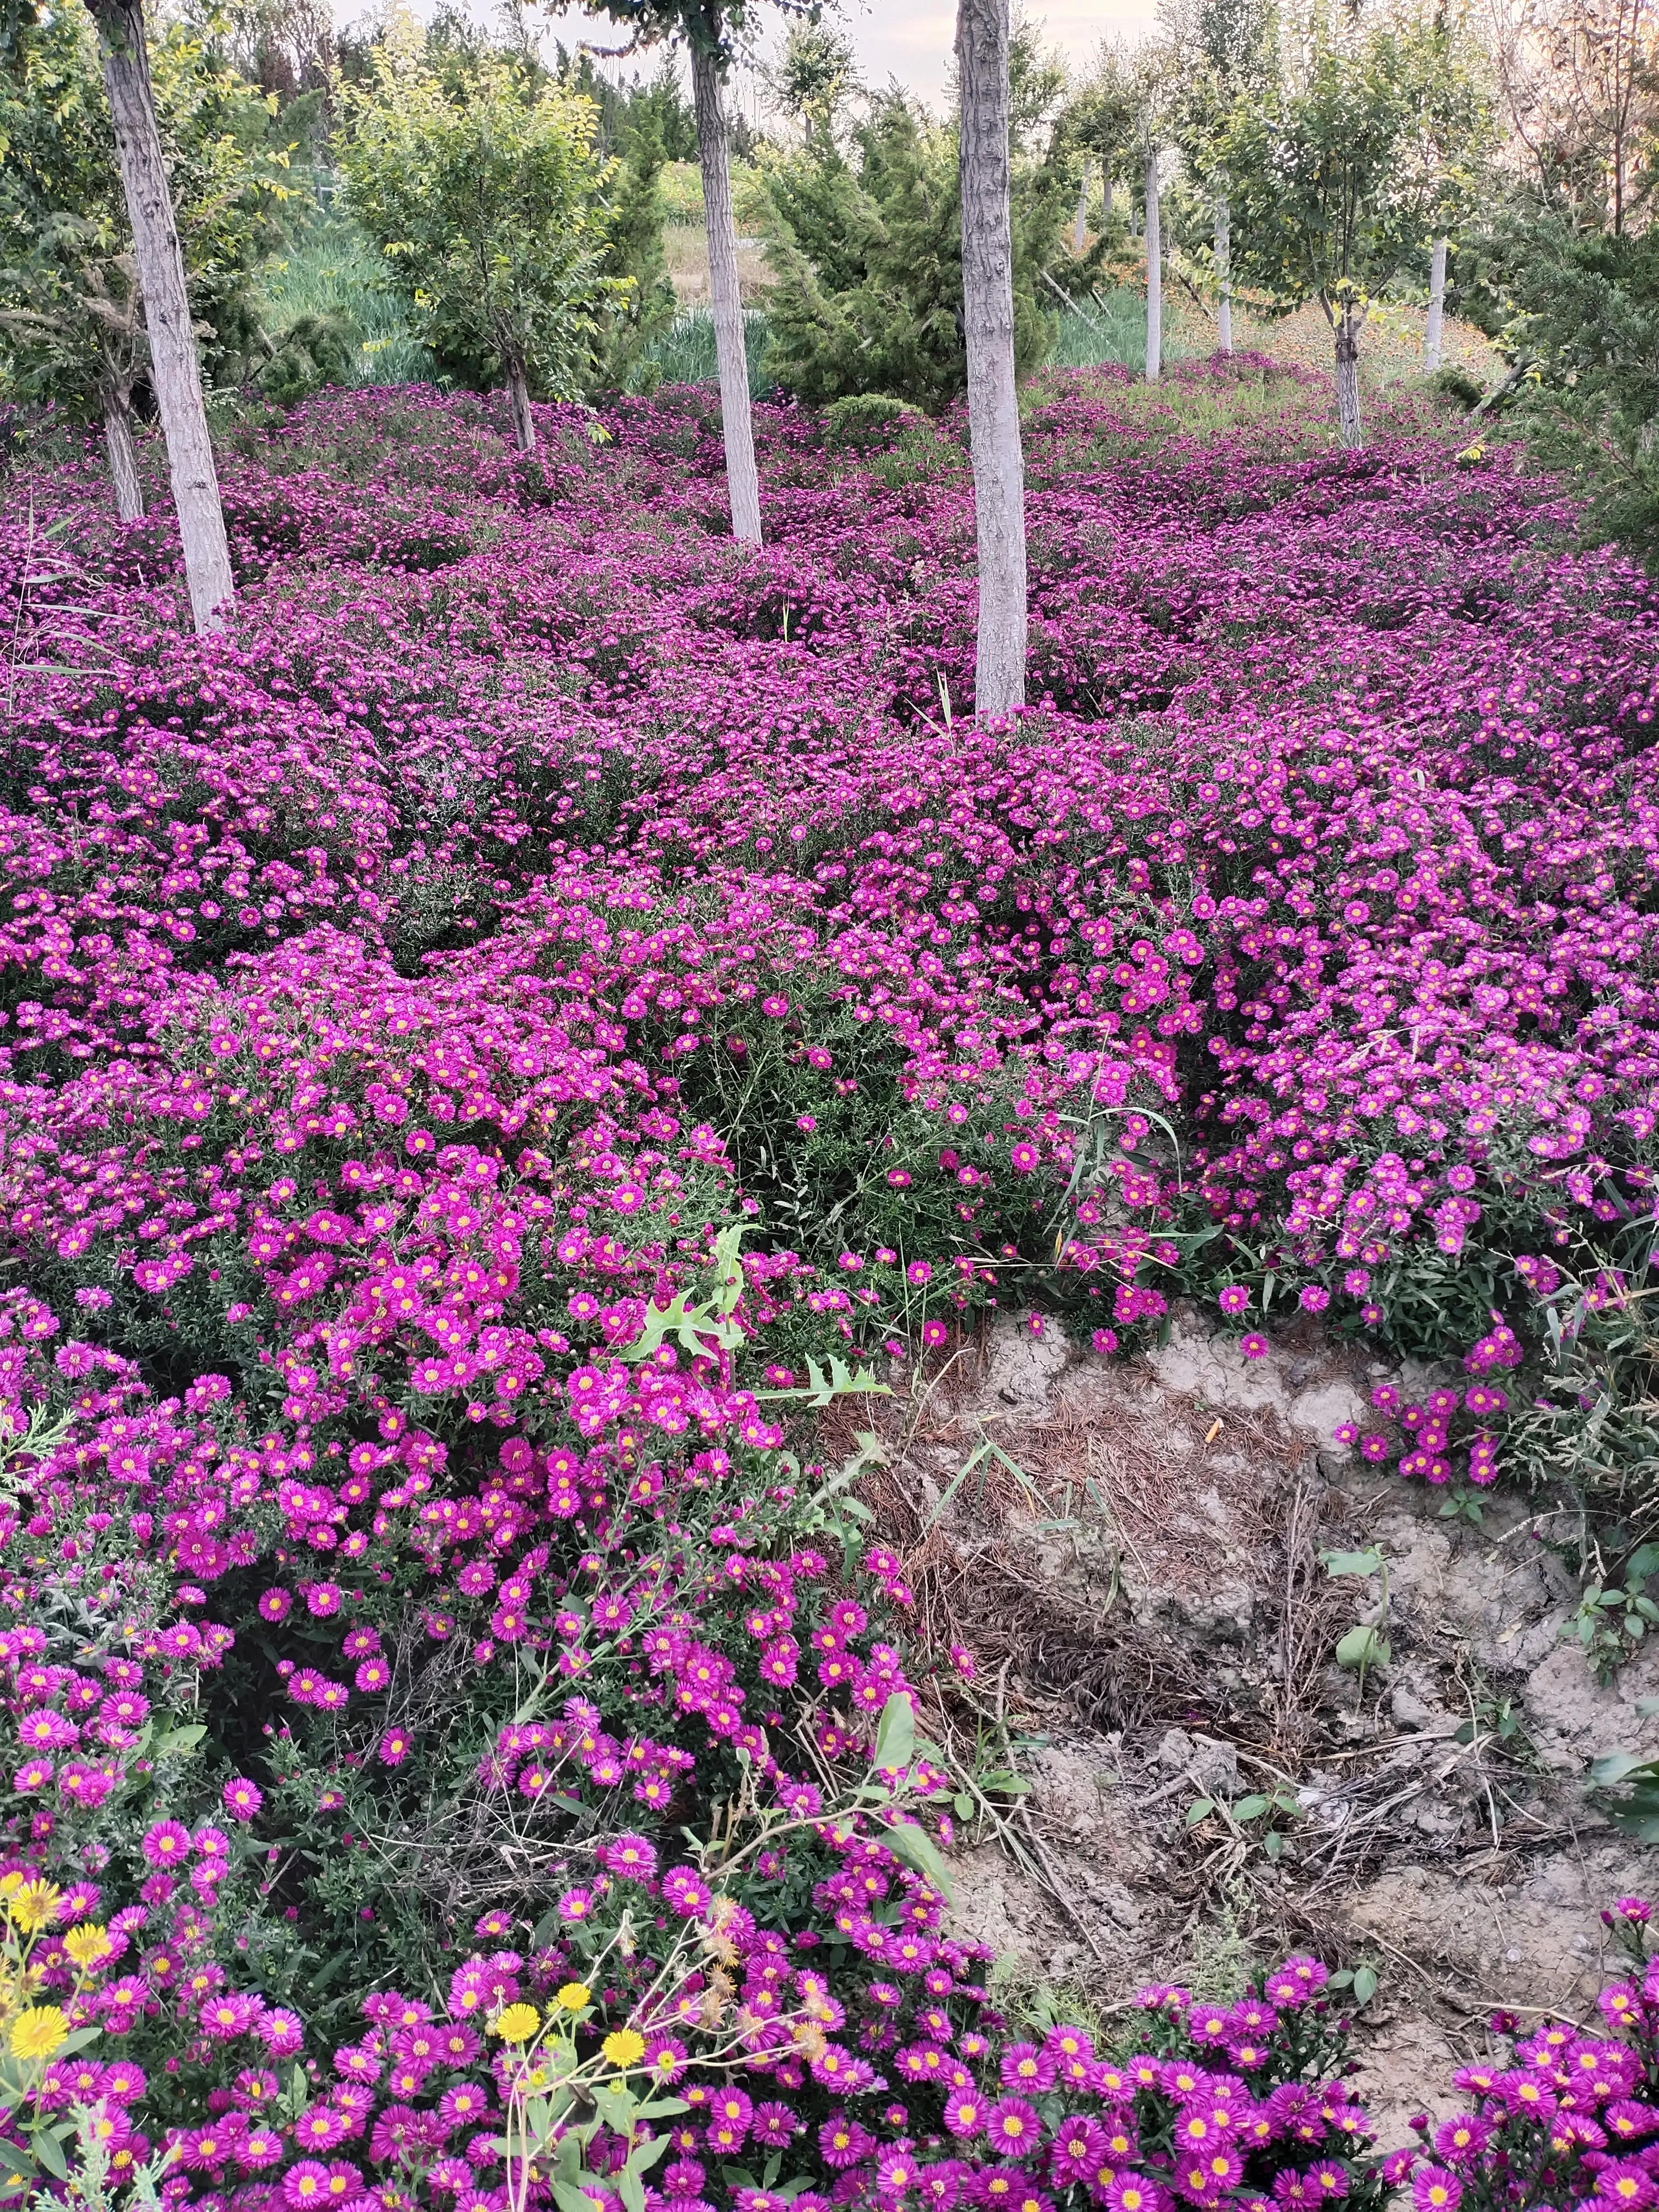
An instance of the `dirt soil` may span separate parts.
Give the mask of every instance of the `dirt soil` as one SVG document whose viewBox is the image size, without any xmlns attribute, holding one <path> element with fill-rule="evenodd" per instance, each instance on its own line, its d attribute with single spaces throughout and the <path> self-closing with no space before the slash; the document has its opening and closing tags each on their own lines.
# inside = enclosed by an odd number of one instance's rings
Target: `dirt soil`
<svg viewBox="0 0 1659 2212">
<path fill-rule="evenodd" d="M 1007 1978 L 1108 2011 L 1143 1980 L 1174 1978 L 1218 1997 L 1294 1945 L 1380 1972 L 1380 1991 L 1361 2014 L 1359 2086 L 1387 2148 L 1406 2139 L 1411 2113 L 1454 2110 L 1446 2086 L 1455 2065 L 1488 2048 L 1484 2023 L 1493 2007 L 1588 2020 L 1609 1959 L 1601 1906 L 1652 1880 L 1651 1854 L 1610 1830 L 1585 1795 L 1588 1762 L 1613 1749 L 1659 1751 L 1659 1722 L 1637 1708 L 1659 1685 L 1659 1652 L 1600 1687 L 1570 1632 L 1577 1594 L 1518 1502 L 1493 1498 L 1480 1528 L 1440 1516 L 1441 1498 L 1334 1447 L 1333 1434 L 1386 1376 L 1421 1391 L 1440 1378 L 1368 1365 L 1360 1352 L 1291 1338 L 1255 1363 L 1179 1311 L 1168 1345 L 1135 1361 L 1106 1363 L 1006 1315 L 890 1399 L 856 1401 L 886 1455 L 861 1485 L 884 1538 L 904 1549 L 930 1637 L 971 1650 L 976 1679 L 933 1717 L 962 1764 L 986 1777 L 1012 1766 L 1031 1784 L 1023 1799 L 986 1783 L 984 1809 L 955 1860 L 959 1924 L 997 1948 Z M 1360 1674 L 1334 1663 L 1337 1641 L 1366 1620 L 1388 1636 L 1389 1662 Z M 1332 1577 L 1320 1554 L 1377 1548 L 1388 1563 L 1387 1620 L 1379 1618 L 1380 1578 Z M 1240 1820 L 1227 1808 L 1278 1792 L 1278 1809 Z"/>
</svg>

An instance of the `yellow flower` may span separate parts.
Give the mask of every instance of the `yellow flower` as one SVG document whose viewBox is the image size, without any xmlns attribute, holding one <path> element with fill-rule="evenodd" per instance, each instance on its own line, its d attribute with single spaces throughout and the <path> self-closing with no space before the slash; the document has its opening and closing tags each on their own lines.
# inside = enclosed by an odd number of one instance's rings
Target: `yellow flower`
<svg viewBox="0 0 1659 2212">
<path fill-rule="evenodd" d="M 509 2044 L 522 2044 L 534 2035 L 540 2024 L 540 2016 L 536 2007 L 520 2002 L 507 2007 L 490 2025 L 490 2032 Z"/>
<path fill-rule="evenodd" d="M 603 2056 L 612 2067 L 621 2069 L 632 2066 L 643 2057 L 645 2048 L 644 2039 L 631 2027 L 613 2032 L 604 2039 L 601 2047 Z"/>
<path fill-rule="evenodd" d="M 88 1923 L 70 1929 L 63 1939 L 64 1950 L 76 1966 L 83 1972 L 90 1970 L 111 1957 L 116 1948 L 105 1927 L 94 1923 Z"/>
<path fill-rule="evenodd" d="M 34 1935 L 55 1918 L 62 1893 L 56 1885 L 42 1880 L 27 1883 L 10 1894 L 7 1904 L 14 1926 L 25 1936 Z"/>
<path fill-rule="evenodd" d="M 587 1985 L 574 1981 L 561 1987 L 556 1994 L 556 2001 L 560 2007 L 572 2013 L 579 2011 L 590 2003 L 591 1991 Z"/>
<path fill-rule="evenodd" d="M 64 2012 L 55 2005 L 28 2009 L 19 2015 L 12 2025 L 9 2045 L 13 2057 L 26 2060 L 50 2058 L 68 2039 L 69 2027 Z"/>
</svg>

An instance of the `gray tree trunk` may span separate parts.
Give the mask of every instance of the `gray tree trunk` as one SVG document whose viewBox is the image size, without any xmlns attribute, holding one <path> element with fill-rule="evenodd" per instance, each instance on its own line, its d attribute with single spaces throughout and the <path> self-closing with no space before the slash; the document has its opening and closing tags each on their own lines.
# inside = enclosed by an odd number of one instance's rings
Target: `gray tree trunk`
<svg viewBox="0 0 1659 2212">
<path fill-rule="evenodd" d="M 1005 714 L 1024 702 L 1027 629 L 1027 579 L 1022 447 L 1016 386 L 1010 171 L 1009 0 L 958 0 L 956 49 L 960 93 L 960 183 L 963 298 L 971 457 L 975 488 L 979 580 L 975 708 L 981 716 Z"/>
<path fill-rule="evenodd" d="M 734 533 L 738 542 L 762 543 L 761 515 L 730 180 L 729 149 L 717 60 L 692 43 L 691 75 L 705 205 L 712 307 L 720 394 L 728 489 Z"/>
<path fill-rule="evenodd" d="M 1432 249 L 1430 289 L 1425 337 L 1425 371 L 1431 375 L 1441 367 L 1444 295 L 1449 240 L 1443 237 L 1435 240 Z"/>
<path fill-rule="evenodd" d="M 1230 206 L 1224 197 L 1216 202 L 1214 218 L 1214 248 L 1218 282 L 1217 341 L 1218 351 L 1230 356 L 1234 349 L 1232 331 L 1230 241 Z"/>
<path fill-rule="evenodd" d="M 1159 198 L 1158 151 L 1155 147 L 1146 154 L 1145 178 L 1146 212 L 1146 373 L 1148 381 L 1158 381 L 1161 376 L 1162 334 L 1161 212 Z"/>
<path fill-rule="evenodd" d="M 125 392 L 106 387 L 103 395 L 103 416 L 106 459 L 115 497 L 118 517 L 125 525 L 143 520 L 144 501 L 132 435 L 130 397 Z"/>
<path fill-rule="evenodd" d="M 526 374 L 520 368 L 510 368 L 508 374 L 508 385 L 515 447 L 518 453 L 527 455 L 535 450 L 536 431 Z"/>
<path fill-rule="evenodd" d="M 222 629 L 234 589 L 168 174 L 157 128 L 144 40 L 142 0 L 88 0 L 100 34 L 105 84 L 112 112 L 117 155 L 134 242 L 134 258 L 148 337 L 151 378 L 161 420 L 193 618 L 198 633 Z"/>
<path fill-rule="evenodd" d="M 1073 248 L 1075 258 L 1081 258 L 1085 252 L 1087 239 L 1087 210 L 1090 180 L 1090 161 L 1085 155 L 1082 167 L 1082 173 L 1073 226 Z"/>
<path fill-rule="evenodd" d="M 1346 307 L 1339 310 L 1335 323 L 1335 368 L 1340 442 L 1345 449 L 1358 451 L 1363 447 L 1363 429 L 1361 422 L 1358 370 L 1358 325 L 1353 308 Z"/>
</svg>

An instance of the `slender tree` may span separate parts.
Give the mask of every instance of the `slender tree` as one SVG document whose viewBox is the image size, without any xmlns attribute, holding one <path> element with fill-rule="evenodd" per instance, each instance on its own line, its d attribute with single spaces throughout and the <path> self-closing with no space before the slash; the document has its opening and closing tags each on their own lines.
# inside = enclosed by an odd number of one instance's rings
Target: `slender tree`
<svg viewBox="0 0 1659 2212">
<path fill-rule="evenodd" d="M 591 11 L 605 14 L 630 32 L 632 48 L 643 47 L 665 38 L 682 39 L 689 50 L 709 258 L 711 306 L 715 335 L 728 488 L 734 534 L 740 542 L 760 544 L 762 524 L 730 174 L 729 137 L 723 91 L 739 41 L 761 9 L 762 0 L 582 0 Z M 816 0 L 773 0 L 785 15 L 811 17 L 817 13 Z"/>
<path fill-rule="evenodd" d="M 1144 149 L 1145 238 L 1146 250 L 1146 378 L 1150 382 L 1158 382 L 1161 375 L 1163 327 L 1163 264 L 1160 171 L 1162 148 L 1150 134 Z"/>
<path fill-rule="evenodd" d="M 1431 251 L 1430 288 L 1425 331 L 1425 370 L 1431 375 L 1439 368 L 1442 360 L 1443 309 L 1449 240 L 1443 235 L 1435 239 Z"/>
<path fill-rule="evenodd" d="M 1268 80 L 1270 14 L 1265 0 L 1163 0 L 1160 14 L 1171 58 L 1171 72 L 1179 88 L 1172 102 L 1174 133 L 1188 179 L 1211 204 L 1213 266 L 1216 289 L 1218 349 L 1225 354 L 1232 352 L 1231 210 L 1222 144 L 1231 113 L 1240 100 L 1264 88 Z"/>
<path fill-rule="evenodd" d="M 221 629 L 234 593 L 234 582 L 170 179 L 156 120 L 141 0 L 87 0 L 97 29 L 117 155 L 132 237 L 133 264 L 143 300 L 152 385 L 162 424 L 193 619 L 198 634 Z"/>
<path fill-rule="evenodd" d="M 376 50 L 371 82 L 348 96 L 353 133 L 343 156 L 350 206 L 383 254 L 389 279 L 424 317 L 434 345 L 507 388 L 517 450 L 528 454 L 536 445 L 532 398 L 574 398 L 581 391 L 605 305 L 617 295 L 617 281 L 605 274 L 609 247 L 592 201 L 612 173 L 592 151 L 597 117 L 593 103 L 550 82 L 534 93 L 509 61 L 484 55 L 446 86 L 411 41 L 400 38 Z"/>
<path fill-rule="evenodd" d="M 1027 597 L 1023 463 L 1016 380 L 1010 161 L 1009 0 L 958 0 L 956 51 L 960 104 L 959 149 L 964 327 L 979 574 L 975 704 L 981 715 L 1005 714 L 1024 702 Z"/>
</svg>

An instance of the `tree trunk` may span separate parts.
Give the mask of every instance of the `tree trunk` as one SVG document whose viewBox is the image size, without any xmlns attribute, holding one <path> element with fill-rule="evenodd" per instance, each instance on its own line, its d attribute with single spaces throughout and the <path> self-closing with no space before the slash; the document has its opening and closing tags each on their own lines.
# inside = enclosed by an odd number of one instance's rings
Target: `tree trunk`
<svg viewBox="0 0 1659 2212">
<path fill-rule="evenodd" d="M 1363 447 L 1358 373 L 1358 328 L 1353 308 L 1346 306 L 1340 309 L 1335 322 L 1335 368 L 1340 441 L 1345 449 L 1358 451 Z"/>
<path fill-rule="evenodd" d="M 1432 250 L 1430 289 L 1425 336 L 1425 373 L 1431 375 L 1440 368 L 1442 356 L 1443 307 L 1448 249 L 1448 240 L 1443 237 L 1435 240 Z"/>
<path fill-rule="evenodd" d="M 1090 180 L 1090 163 L 1086 155 L 1084 161 L 1073 226 L 1073 250 L 1075 257 L 1081 259 L 1086 249 L 1087 205 Z"/>
<path fill-rule="evenodd" d="M 1230 206 L 1225 198 L 1217 200 L 1214 216 L 1214 249 L 1218 282 L 1217 343 L 1219 352 L 1229 356 L 1234 351 L 1232 333 L 1230 241 Z"/>
<path fill-rule="evenodd" d="M 112 112 L 117 154 L 134 242 L 134 256 L 149 343 L 151 378 L 161 419 L 193 618 L 198 634 L 222 628 L 234 589 L 168 175 L 157 128 L 144 40 L 142 0 L 89 0 L 100 34 L 105 83 Z"/>
<path fill-rule="evenodd" d="M 144 501 L 131 432 L 130 393 L 110 387 L 103 392 L 102 407 L 106 457 L 119 520 L 125 524 L 141 521 L 144 515 Z"/>
<path fill-rule="evenodd" d="M 1016 386 L 1010 172 L 1009 0 L 958 0 L 956 49 L 960 92 L 960 184 L 963 299 L 971 459 L 975 489 L 979 579 L 975 708 L 981 716 L 1003 714 L 1024 702 L 1027 629 L 1027 581 L 1022 448 Z"/>
<path fill-rule="evenodd" d="M 1146 208 L 1146 376 L 1148 381 L 1158 381 L 1161 376 L 1162 323 L 1161 213 L 1159 198 L 1158 153 L 1155 148 L 1146 153 L 1145 184 Z"/>
<path fill-rule="evenodd" d="M 691 43 L 691 68 L 696 118 L 705 204 L 712 306 L 721 404 L 729 501 L 736 539 L 758 545 L 762 541 L 762 526 L 731 189 L 728 146 L 719 70 L 714 56 Z"/>
<path fill-rule="evenodd" d="M 508 369 L 508 385 L 515 449 L 520 454 L 526 455 L 533 452 L 536 445 L 536 432 L 526 377 L 523 368 L 513 367 Z"/>
</svg>

